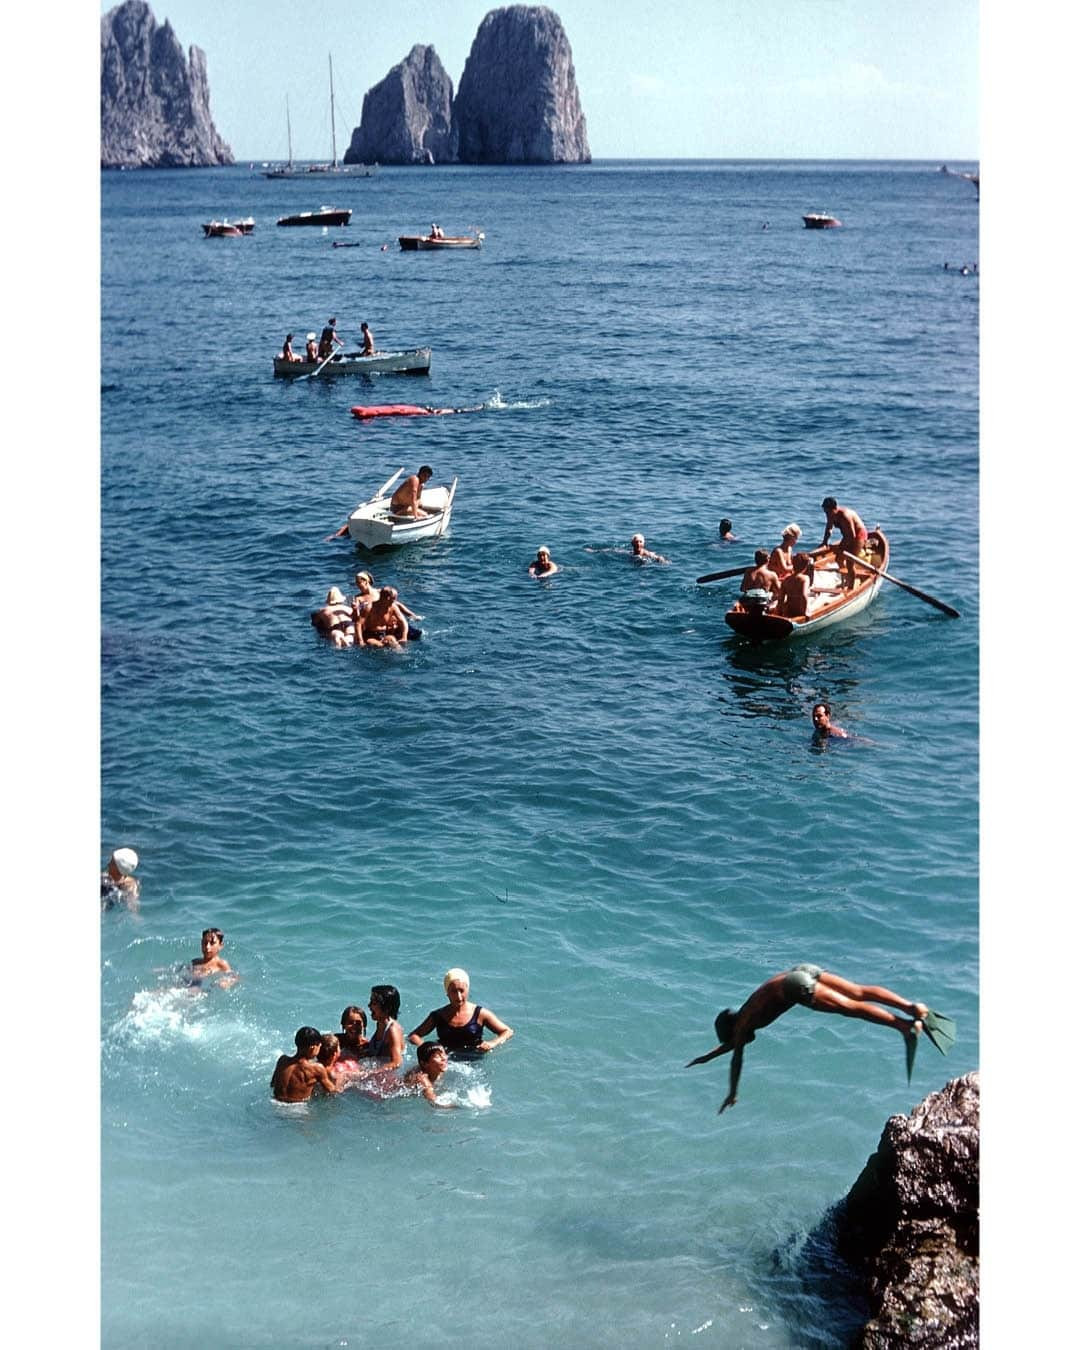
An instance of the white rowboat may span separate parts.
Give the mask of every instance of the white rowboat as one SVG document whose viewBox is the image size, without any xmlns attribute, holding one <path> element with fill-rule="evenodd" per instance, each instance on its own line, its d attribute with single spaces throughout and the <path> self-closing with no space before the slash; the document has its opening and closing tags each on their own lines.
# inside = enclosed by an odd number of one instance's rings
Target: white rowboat
<svg viewBox="0 0 1080 1350">
<path fill-rule="evenodd" d="M 424 539 L 436 538 L 444 533 L 449 525 L 454 497 L 458 481 L 456 476 L 450 486 L 429 486 L 422 489 L 419 504 L 430 513 L 421 518 L 392 514 L 390 510 L 390 491 L 404 471 L 402 467 L 378 491 L 371 499 L 357 507 L 348 519 L 348 531 L 352 539 L 368 548 L 394 547 Z"/>
</svg>

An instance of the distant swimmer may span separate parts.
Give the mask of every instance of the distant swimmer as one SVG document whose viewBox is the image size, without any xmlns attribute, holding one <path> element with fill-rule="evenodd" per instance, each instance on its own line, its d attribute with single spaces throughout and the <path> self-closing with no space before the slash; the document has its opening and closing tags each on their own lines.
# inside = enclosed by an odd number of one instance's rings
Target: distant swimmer
<svg viewBox="0 0 1080 1350">
<path fill-rule="evenodd" d="M 639 533 L 633 536 L 631 540 L 631 555 L 635 560 L 646 561 L 651 560 L 661 564 L 667 564 L 671 561 L 659 553 L 647 549 L 645 545 L 645 537 Z"/>
<path fill-rule="evenodd" d="M 755 1032 L 767 1026 L 799 1003 L 813 1010 L 858 1018 L 893 1028 L 902 1034 L 906 1044 L 909 1080 L 919 1033 L 924 1030 L 935 1046 L 944 1054 L 956 1038 L 952 1020 L 929 1010 L 926 1005 L 902 997 L 883 987 L 857 985 L 811 964 L 800 964 L 763 982 L 736 1012 L 726 1009 L 717 1016 L 714 1024 L 720 1044 L 713 1050 L 690 1061 L 686 1067 L 707 1062 L 718 1056 L 732 1052 L 729 1092 L 718 1113 L 736 1104 L 744 1047 L 755 1038 Z M 904 1010 L 910 1018 L 899 1017 L 878 1004 Z"/>
<path fill-rule="evenodd" d="M 200 986 L 207 977 L 216 974 L 225 974 L 228 978 L 218 981 L 221 987 L 226 988 L 236 983 L 237 977 L 226 960 L 219 955 L 225 939 L 223 932 L 218 928 L 204 929 L 201 936 L 202 956 L 192 959 L 190 966 L 189 983 L 194 987 Z"/>
<path fill-rule="evenodd" d="M 826 740 L 831 737 L 833 738 L 850 739 L 849 733 L 842 728 L 834 725 L 831 720 L 831 706 L 827 703 L 823 702 L 813 705 L 812 714 L 815 738 Z"/>
<path fill-rule="evenodd" d="M 769 567 L 769 552 L 764 549 L 756 549 L 754 557 L 755 565 L 744 573 L 741 584 L 742 593 L 753 591 L 765 591 L 774 599 L 780 588 L 780 579 Z"/>
<path fill-rule="evenodd" d="M 339 1040 L 339 1048 L 342 1061 L 357 1061 L 368 1044 L 366 1036 L 367 1016 L 363 1009 L 356 1005 L 350 1005 L 344 1009 L 340 1019 L 342 1031 Z"/>
<path fill-rule="evenodd" d="M 137 853 L 132 848 L 120 848 L 111 853 L 106 869 L 101 874 L 101 910 L 122 906 L 133 912 L 139 908 L 140 882 L 133 876 L 139 861 Z"/>
<path fill-rule="evenodd" d="M 722 518 L 718 526 L 719 537 L 721 542 L 737 542 L 737 538 L 733 533 L 733 522 L 728 518 Z"/>
<path fill-rule="evenodd" d="M 415 474 L 411 475 L 400 484 L 391 497 L 390 511 L 395 515 L 417 518 L 421 518 L 428 514 L 437 514 L 437 511 L 430 511 L 421 505 L 421 494 L 424 487 L 433 475 L 433 469 L 427 465 L 422 465 Z"/>
<path fill-rule="evenodd" d="M 361 355 L 364 356 L 374 355 L 376 350 L 373 334 L 367 322 L 363 321 L 361 324 L 361 330 L 362 346 Z"/>
<path fill-rule="evenodd" d="M 449 1060 L 445 1048 L 436 1042 L 430 1042 L 420 1045 L 417 1051 L 418 1066 L 406 1072 L 402 1077 L 401 1081 L 404 1088 L 423 1096 L 434 1107 L 453 1107 L 457 1103 L 439 1100 L 436 1095 L 435 1086 L 447 1069 Z"/>
<path fill-rule="evenodd" d="M 340 1092 L 342 1087 L 319 1059 L 321 1048 L 321 1033 L 313 1027 L 301 1027 L 294 1036 L 297 1053 L 291 1056 L 283 1055 L 279 1057 L 271 1081 L 272 1094 L 276 1100 L 289 1103 L 297 1103 L 309 1100 L 317 1088 L 329 1094 Z"/>
<path fill-rule="evenodd" d="M 837 529 L 842 533 L 839 546 L 834 546 L 838 563 L 844 552 L 860 555 L 865 551 L 868 540 L 868 532 L 859 515 L 851 508 L 838 505 L 836 498 L 829 496 L 822 501 L 822 509 L 827 520 L 821 547 L 828 546 L 832 530 Z M 846 585 L 853 589 L 855 578 L 855 564 L 849 559 L 846 563 Z"/>
<path fill-rule="evenodd" d="M 541 546 L 538 550 L 535 558 L 528 566 L 529 573 L 536 577 L 552 576 L 559 571 L 559 567 L 551 558 L 550 550 L 545 546 Z"/>
</svg>

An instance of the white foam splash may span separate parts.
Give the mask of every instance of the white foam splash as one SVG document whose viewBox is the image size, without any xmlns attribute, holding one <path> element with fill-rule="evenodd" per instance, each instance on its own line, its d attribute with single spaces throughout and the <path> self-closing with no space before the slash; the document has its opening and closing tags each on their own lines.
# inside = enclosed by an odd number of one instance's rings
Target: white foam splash
<svg viewBox="0 0 1080 1350">
<path fill-rule="evenodd" d="M 486 410 L 529 410 L 549 406 L 553 401 L 549 398 L 544 398 L 532 400 L 516 400 L 508 402 L 504 399 L 497 389 L 492 396 L 482 404 Z"/>
</svg>

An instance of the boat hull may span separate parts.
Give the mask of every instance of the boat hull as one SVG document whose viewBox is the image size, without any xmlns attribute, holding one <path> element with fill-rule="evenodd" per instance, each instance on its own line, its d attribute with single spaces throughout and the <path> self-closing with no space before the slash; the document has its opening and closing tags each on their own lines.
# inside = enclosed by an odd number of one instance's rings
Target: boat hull
<svg viewBox="0 0 1080 1350">
<path fill-rule="evenodd" d="M 304 212 L 288 216 L 283 216 L 277 220 L 277 225 L 293 227 L 302 226 L 346 226 L 350 224 L 352 209 L 342 210 L 324 210 L 312 212 Z"/>
<path fill-rule="evenodd" d="M 421 519 L 414 519 L 392 515 L 390 511 L 390 496 L 380 495 L 361 505 L 353 512 L 348 521 L 349 536 L 356 542 L 370 549 L 396 547 L 422 540 L 439 537 L 445 532 L 450 522 L 457 481 L 456 477 L 449 488 L 442 486 L 424 488 L 421 493 L 419 504 L 433 513 Z"/>
<path fill-rule="evenodd" d="M 274 375 L 289 378 L 312 375 L 319 379 L 341 375 L 379 374 L 384 373 L 425 374 L 429 372 L 431 359 L 431 348 L 421 348 L 407 351 L 385 352 L 365 357 L 355 354 L 338 355 L 320 368 L 318 362 L 289 362 L 278 356 L 274 357 Z"/>
<path fill-rule="evenodd" d="M 423 236 L 399 236 L 399 244 L 401 249 L 405 251 L 431 251 L 443 249 L 480 249 L 482 242 L 482 236 L 453 237 L 432 238 Z"/>
<path fill-rule="evenodd" d="M 842 223 L 839 219 L 824 214 L 813 213 L 802 216 L 805 227 L 809 229 L 823 229 L 840 228 Z"/>
<path fill-rule="evenodd" d="M 726 613 L 725 622 L 738 634 L 755 642 L 780 641 L 807 637 L 851 618 L 864 611 L 876 597 L 882 585 L 882 579 L 870 573 L 856 571 L 857 581 L 854 591 L 845 590 L 838 584 L 846 572 L 846 562 L 841 560 L 837 571 L 818 565 L 810 613 L 806 616 L 790 618 L 744 606 L 741 600 Z M 889 559 L 889 543 L 879 529 L 870 532 L 868 541 L 869 561 L 881 571 L 887 571 Z M 813 550 L 812 557 L 824 562 L 834 551 L 830 548 Z"/>
<path fill-rule="evenodd" d="M 250 234 L 254 231 L 255 223 L 253 217 L 248 219 L 231 222 L 227 220 L 204 223 L 202 227 L 206 237 L 237 237 Z"/>
</svg>

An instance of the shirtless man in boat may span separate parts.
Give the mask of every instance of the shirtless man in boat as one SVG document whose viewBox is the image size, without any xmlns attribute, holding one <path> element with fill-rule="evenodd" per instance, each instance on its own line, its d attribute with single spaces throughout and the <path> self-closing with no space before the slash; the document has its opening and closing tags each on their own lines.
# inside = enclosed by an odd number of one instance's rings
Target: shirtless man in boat
<svg viewBox="0 0 1080 1350">
<path fill-rule="evenodd" d="M 378 597 L 356 623 L 358 641 L 366 646 L 398 648 L 408 640 L 408 624 L 397 605 L 397 592 L 392 586 L 382 586 Z"/>
<path fill-rule="evenodd" d="M 810 554 L 801 553 L 796 555 L 792 561 L 792 570 L 782 581 L 778 595 L 777 614 L 788 618 L 807 616 L 813 577 L 813 560 Z"/>
<path fill-rule="evenodd" d="M 271 1081 L 272 1094 L 277 1101 L 295 1103 L 309 1100 L 317 1087 L 330 1094 L 341 1092 L 341 1086 L 319 1059 L 321 1047 L 321 1034 L 313 1027 L 301 1027 L 294 1036 L 297 1053 L 291 1056 L 283 1055 L 279 1057 Z"/>
<path fill-rule="evenodd" d="M 736 1093 L 741 1072 L 744 1046 L 755 1039 L 755 1032 L 766 1027 L 797 1004 L 819 1011 L 867 1020 L 899 1030 L 909 1044 L 909 1055 L 929 1010 L 926 1005 L 908 1000 L 883 987 L 858 985 L 810 964 L 802 964 L 766 980 L 752 993 L 737 1012 L 727 1008 L 716 1017 L 714 1026 L 720 1043 L 715 1049 L 690 1061 L 686 1067 L 707 1062 L 718 1056 L 733 1052 L 728 1095 L 719 1109 L 719 1114 L 737 1103 Z M 902 1018 L 880 1006 L 881 1003 L 908 1013 L 910 1018 Z"/>
<path fill-rule="evenodd" d="M 828 546 L 832 531 L 837 528 L 841 534 L 841 541 L 834 549 L 838 564 L 844 552 L 861 555 L 868 541 L 868 533 L 863 522 L 854 509 L 838 505 L 837 500 L 830 496 L 823 499 L 822 508 L 826 518 L 826 525 L 822 541 L 822 547 Z M 846 584 L 849 589 L 855 586 L 855 564 L 846 559 Z"/>
<path fill-rule="evenodd" d="M 375 354 L 375 346 L 373 334 L 367 322 L 361 322 L 362 356 L 370 356 Z"/>
<path fill-rule="evenodd" d="M 745 572 L 741 584 L 741 589 L 743 593 L 753 590 L 767 590 L 774 599 L 779 592 L 780 588 L 780 580 L 775 573 L 769 567 L 769 552 L 764 549 L 757 549 L 755 553 L 755 566 Z"/>
<path fill-rule="evenodd" d="M 390 502 L 391 514 L 420 518 L 428 514 L 438 514 L 421 506 L 420 498 L 423 487 L 433 477 L 433 470 L 430 466 L 424 465 L 418 469 L 417 473 L 404 480 L 395 491 Z"/>
</svg>

